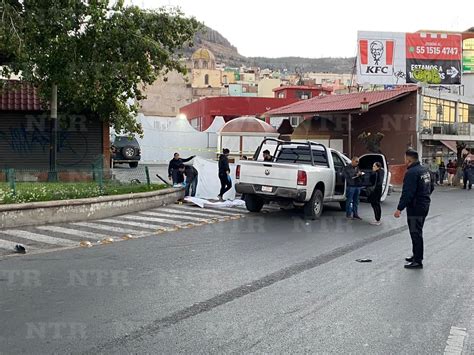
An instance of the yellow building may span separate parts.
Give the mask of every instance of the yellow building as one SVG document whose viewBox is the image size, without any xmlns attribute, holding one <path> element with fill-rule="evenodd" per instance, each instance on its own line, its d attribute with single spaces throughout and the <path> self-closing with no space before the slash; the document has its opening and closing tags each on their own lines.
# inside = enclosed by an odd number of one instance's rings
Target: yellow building
<svg viewBox="0 0 474 355">
<path fill-rule="evenodd" d="M 210 50 L 203 48 L 199 48 L 194 52 L 192 56 L 189 64 L 189 68 L 191 73 L 191 84 L 193 88 L 205 88 L 209 87 L 216 88 L 222 86 L 221 70 L 216 69 L 216 63 L 214 54 Z"/>
<path fill-rule="evenodd" d="M 281 83 L 281 79 L 266 78 L 262 78 L 258 83 L 258 97 L 275 97 L 273 90 L 274 89 L 280 87 Z"/>
</svg>

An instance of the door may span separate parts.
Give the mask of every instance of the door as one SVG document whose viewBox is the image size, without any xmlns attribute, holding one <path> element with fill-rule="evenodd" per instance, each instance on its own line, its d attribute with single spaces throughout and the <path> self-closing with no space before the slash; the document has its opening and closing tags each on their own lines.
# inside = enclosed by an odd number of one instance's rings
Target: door
<svg viewBox="0 0 474 355">
<path fill-rule="evenodd" d="M 334 195 L 344 195 L 345 193 L 345 181 L 343 172 L 345 165 L 345 164 L 342 159 L 336 152 L 332 151 L 331 150 L 331 154 L 333 159 L 335 171 L 335 188 Z"/>
<path fill-rule="evenodd" d="M 382 188 L 382 196 L 381 201 L 385 200 L 388 194 L 389 187 L 391 176 L 385 156 L 382 154 L 371 153 L 373 154 L 368 154 L 362 155 L 359 159 L 359 166 L 362 171 L 366 172 L 366 176 L 372 171 L 372 167 L 375 162 L 381 163 L 384 170 L 384 178 Z"/>
</svg>

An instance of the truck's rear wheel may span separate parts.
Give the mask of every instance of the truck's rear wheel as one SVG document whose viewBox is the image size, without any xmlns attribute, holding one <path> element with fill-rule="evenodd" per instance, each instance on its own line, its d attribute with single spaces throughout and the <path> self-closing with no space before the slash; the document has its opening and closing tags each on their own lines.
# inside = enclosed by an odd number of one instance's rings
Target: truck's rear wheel
<svg viewBox="0 0 474 355">
<path fill-rule="evenodd" d="M 263 199 L 255 195 L 252 195 L 246 194 L 245 197 L 246 208 L 251 212 L 260 212 L 263 207 L 264 203 Z"/>
<path fill-rule="evenodd" d="M 315 190 L 310 200 L 306 203 L 304 207 L 304 211 L 306 218 L 313 219 L 317 219 L 321 216 L 323 209 L 323 202 L 324 196 L 321 190 Z"/>
</svg>

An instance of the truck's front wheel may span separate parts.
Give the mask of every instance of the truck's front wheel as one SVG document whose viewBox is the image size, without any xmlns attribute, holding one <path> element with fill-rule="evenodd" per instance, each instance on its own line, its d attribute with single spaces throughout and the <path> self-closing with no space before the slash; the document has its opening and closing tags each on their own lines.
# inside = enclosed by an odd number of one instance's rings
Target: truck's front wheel
<svg viewBox="0 0 474 355">
<path fill-rule="evenodd" d="M 310 200 L 305 204 L 304 209 L 305 214 L 306 218 L 313 219 L 317 219 L 321 216 L 323 209 L 323 202 L 324 196 L 321 190 L 315 190 Z"/>
<path fill-rule="evenodd" d="M 251 212 L 260 212 L 263 207 L 264 203 L 263 199 L 255 195 L 251 195 L 247 194 L 245 196 L 245 201 L 247 209 Z"/>
</svg>

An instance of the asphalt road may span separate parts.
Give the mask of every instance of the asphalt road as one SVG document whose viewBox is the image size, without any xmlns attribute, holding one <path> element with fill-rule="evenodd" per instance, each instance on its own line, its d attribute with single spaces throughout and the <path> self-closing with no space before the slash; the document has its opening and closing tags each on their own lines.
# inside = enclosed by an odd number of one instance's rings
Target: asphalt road
<svg viewBox="0 0 474 355">
<path fill-rule="evenodd" d="M 39 353 L 298 353 L 429 354 L 447 353 L 452 354 L 471 353 L 474 328 L 473 267 L 473 226 L 474 193 L 460 190 L 441 189 L 434 194 L 430 215 L 425 227 L 425 269 L 405 271 L 403 258 L 410 254 L 410 242 L 404 219 L 395 220 L 390 216 L 395 208 L 398 195 L 394 195 L 383 205 L 384 223 L 379 228 L 366 223 L 372 215 L 369 205 L 363 203 L 361 211 L 364 221 L 348 221 L 337 208 L 327 208 L 321 220 L 306 223 L 296 211 L 282 211 L 257 215 L 248 215 L 244 218 L 88 249 L 72 249 L 0 260 L 0 354 Z M 357 258 L 371 258 L 372 263 L 357 263 Z"/>
</svg>

